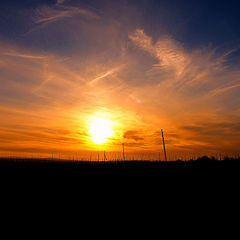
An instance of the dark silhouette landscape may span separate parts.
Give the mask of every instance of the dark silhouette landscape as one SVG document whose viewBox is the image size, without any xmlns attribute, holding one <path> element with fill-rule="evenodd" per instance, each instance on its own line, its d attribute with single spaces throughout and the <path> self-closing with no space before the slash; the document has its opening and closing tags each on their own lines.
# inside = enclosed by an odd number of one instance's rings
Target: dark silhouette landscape
<svg viewBox="0 0 240 240">
<path fill-rule="evenodd" d="M 105 168 L 109 168 L 132 169 L 162 169 L 175 168 L 179 169 L 186 168 L 224 168 L 222 169 L 236 168 L 240 167 L 240 158 L 232 158 L 226 157 L 222 160 L 217 160 L 213 157 L 211 158 L 204 156 L 195 160 L 185 161 L 180 160 L 178 161 L 123 161 L 76 161 L 53 159 L 32 159 L 14 158 L 10 159 L 2 158 L 0 160 L 0 169 L 7 169 L 11 168 L 20 169 L 57 169 L 59 168 L 64 169 L 73 169 L 96 168 L 102 169 Z"/>
</svg>

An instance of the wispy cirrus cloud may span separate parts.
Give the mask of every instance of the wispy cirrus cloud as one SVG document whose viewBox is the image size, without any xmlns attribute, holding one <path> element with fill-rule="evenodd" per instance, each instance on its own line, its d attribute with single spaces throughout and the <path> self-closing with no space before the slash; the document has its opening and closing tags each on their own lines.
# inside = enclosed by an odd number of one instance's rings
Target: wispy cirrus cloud
<svg viewBox="0 0 240 240">
<path fill-rule="evenodd" d="M 147 52 L 156 59 L 157 63 L 153 64 L 151 69 L 149 69 L 148 74 L 149 78 L 154 75 L 159 77 L 159 82 L 164 82 L 164 86 L 160 87 L 168 87 L 173 90 L 179 92 L 179 90 L 186 94 L 193 90 L 196 95 L 198 90 L 203 95 L 207 95 L 211 92 L 211 95 L 223 93 L 239 86 L 240 81 L 239 77 L 240 70 L 230 70 L 226 63 L 226 59 L 233 51 L 229 51 L 221 55 L 217 55 L 214 49 L 205 49 L 187 50 L 178 42 L 167 36 L 163 36 L 154 44 L 152 38 L 145 34 L 145 32 L 141 29 L 137 29 L 135 33 L 131 34 L 129 37 L 139 48 Z"/>
<path fill-rule="evenodd" d="M 103 79 L 112 75 L 113 74 L 117 73 L 117 72 L 121 71 L 124 66 L 125 65 L 122 65 L 115 67 L 101 74 L 92 80 L 89 81 L 89 84 L 92 86 L 102 79 Z"/>
<path fill-rule="evenodd" d="M 51 6 L 43 6 L 39 8 L 35 11 L 35 15 L 34 22 L 37 24 L 44 24 L 51 23 L 67 18 L 71 18 L 75 17 L 80 16 L 91 19 L 99 19 L 99 15 L 92 11 L 82 8 L 76 6 L 72 6 L 64 5 L 62 4 L 66 1 L 58 1 L 56 5 L 49 7 Z"/>
<path fill-rule="evenodd" d="M 43 59 L 47 57 L 45 56 L 30 55 L 26 54 L 17 52 L 15 52 L 11 50 L 12 51 L 6 52 L 4 52 L 1 54 L 12 57 L 17 57 L 29 59 Z"/>
<path fill-rule="evenodd" d="M 168 36 L 166 36 L 161 39 L 156 42 L 158 43 L 153 44 L 152 38 L 146 35 L 143 29 L 137 29 L 134 34 L 130 35 L 129 38 L 140 48 L 150 53 L 151 55 L 159 60 L 159 63 L 152 65 L 155 67 L 159 67 L 164 70 L 169 71 L 173 70 L 175 71 L 177 75 L 181 75 L 189 62 L 189 57 L 185 52 L 181 45 Z"/>
<path fill-rule="evenodd" d="M 227 92 L 240 87 L 240 83 L 238 84 L 233 85 L 220 88 L 212 90 L 213 91 L 210 91 L 209 95 L 212 96 L 214 96 L 225 93 L 226 92 Z"/>
</svg>

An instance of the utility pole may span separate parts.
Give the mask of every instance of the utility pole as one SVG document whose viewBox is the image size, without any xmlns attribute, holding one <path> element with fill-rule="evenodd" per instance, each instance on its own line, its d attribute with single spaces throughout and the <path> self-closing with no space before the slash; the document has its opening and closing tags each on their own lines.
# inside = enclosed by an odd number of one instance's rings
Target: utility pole
<svg viewBox="0 0 240 240">
<path fill-rule="evenodd" d="M 161 129 L 162 135 L 163 146 L 165 158 L 165 161 L 167 161 L 166 149 L 165 144 L 164 136 L 163 129 Z"/>
<path fill-rule="evenodd" d="M 125 154 L 124 147 L 124 143 L 123 145 L 123 159 L 125 162 Z"/>
<path fill-rule="evenodd" d="M 105 150 L 104 152 L 104 161 L 107 161 L 107 156 L 106 158 Z"/>
</svg>

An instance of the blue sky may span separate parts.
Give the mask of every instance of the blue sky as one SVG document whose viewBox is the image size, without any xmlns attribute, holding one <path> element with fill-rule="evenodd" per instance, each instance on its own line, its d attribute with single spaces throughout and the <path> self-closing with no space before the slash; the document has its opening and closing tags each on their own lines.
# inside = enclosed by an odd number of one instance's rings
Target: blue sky
<svg viewBox="0 0 240 240">
<path fill-rule="evenodd" d="M 135 25 L 135 27 L 141 27 L 154 38 L 158 39 L 158 35 L 164 32 L 171 35 L 178 40 L 182 41 L 190 47 L 204 46 L 208 44 L 219 47 L 238 47 L 240 34 L 239 25 L 239 14 L 238 10 L 240 6 L 239 1 L 214 1 L 200 0 L 196 1 L 176 0 L 169 1 L 165 0 L 156 0 L 122 1 L 119 3 L 116 1 L 86 1 L 77 0 L 73 1 L 65 1 L 65 5 L 75 5 L 98 12 L 102 16 L 128 22 L 129 25 Z M 1 37 L 10 40 L 15 41 L 33 27 L 34 10 L 44 5 L 52 6 L 56 5 L 56 1 L 39 0 L 33 1 L 17 1 L 12 0 L 1 3 L 1 20 L 0 25 L 1 33 Z"/>
<path fill-rule="evenodd" d="M 1 121 L 0 138 L 3 142 L 0 151 L 4 152 L 16 150 L 20 152 L 36 152 L 38 147 L 40 152 L 60 151 L 53 140 L 59 143 L 65 151 L 94 149 L 88 142 L 87 122 L 90 115 L 104 116 L 115 123 L 115 136 L 109 143 L 115 151 L 123 140 L 129 148 L 135 151 L 156 151 L 159 145 L 159 128 L 166 128 L 168 149 L 177 152 L 185 151 L 202 152 L 235 152 L 239 151 L 240 130 L 240 83 L 239 58 L 240 54 L 239 1 L 233 1 L 136 0 L 128 1 L 111 1 L 107 0 L 89 1 L 73 0 L 45 1 L 41 0 L 17 1 L 9 1 L 1 2 L 0 19 L 0 105 Z"/>
</svg>

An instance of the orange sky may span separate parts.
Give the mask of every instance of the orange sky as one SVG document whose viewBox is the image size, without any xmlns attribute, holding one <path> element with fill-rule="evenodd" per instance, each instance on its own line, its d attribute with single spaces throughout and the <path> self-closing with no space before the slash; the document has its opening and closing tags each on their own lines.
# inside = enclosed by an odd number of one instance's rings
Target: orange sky
<svg viewBox="0 0 240 240">
<path fill-rule="evenodd" d="M 37 25 L 27 32 L 25 38 L 35 40 L 41 34 L 46 34 L 46 43 L 52 42 L 51 31 L 66 33 L 74 44 L 74 49 L 67 53 L 63 50 L 42 50 L 20 45 L 15 42 L 1 40 L 0 53 L 0 152 L 1 156 L 12 154 L 59 154 L 89 156 L 90 151 L 121 151 L 124 142 L 127 152 L 149 152 L 162 153 L 161 129 L 164 129 L 168 153 L 173 155 L 182 153 L 201 154 L 234 153 L 239 152 L 240 133 L 239 82 L 240 71 L 226 65 L 225 60 L 230 52 L 218 53 L 211 47 L 189 49 L 170 35 L 163 34 L 154 39 L 143 27 L 127 26 L 113 20 L 101 23 L 103 17 L 94 12 L 80 8 L 69 8 L 67 13 L 50 7 L 41 7 L 39 15 L 34 20 Z M 113 135 L 106 144 L 98 145 L 91 141 L 89 130 L 91 121 L 95 117 L 104 118 L 111 122 Z M 79 47 L 75 44 L 79 40 Z M 82 35 L 87 38 L 82 40 Z"/>
</svg>

